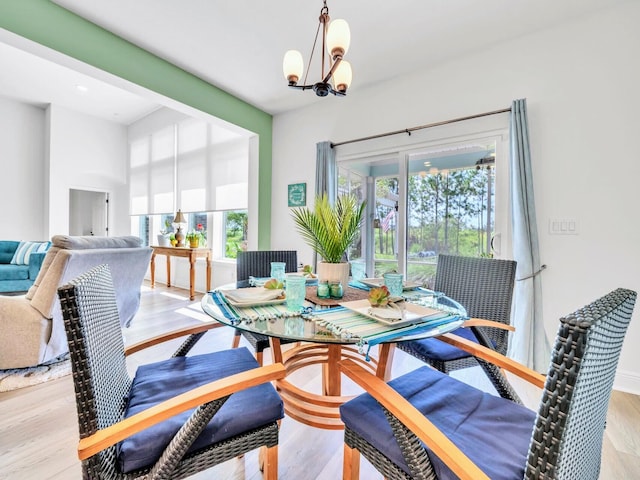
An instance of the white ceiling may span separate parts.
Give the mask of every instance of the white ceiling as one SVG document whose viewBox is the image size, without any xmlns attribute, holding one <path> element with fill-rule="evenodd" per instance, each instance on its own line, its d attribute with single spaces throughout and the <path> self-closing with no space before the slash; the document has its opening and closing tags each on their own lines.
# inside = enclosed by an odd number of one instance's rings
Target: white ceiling
<svg viewBox="0 0 640 480">
<path fill-rule="evenodd" d="M 6 66 L 0 69 L 0 96 L 35 105 L 44 108 L 51 103 L 84 113 L 127 125 L 151 112 L 159 107 L 157 103 L 70 68 L 40 57 L 0 41 L 0 65 Z M 81 92 L 78 86 L 86 88 Z"/>
<path fill-rule="evenodd" d="M 335 97 L 320 99 L 310 91 L 304 92 L 288 89 L 281 67 L 284 52 L 291 48 L 300 50 L 307 61 L 315 33 L 322 2 L 318 0 L 283 0 L 268 2 L 256 0 L 192 0 L 185 2 L 170 0 L 53 0 L 58 4 L 182 68 L 272 114 L 303 107 L 315 101 L 341 101 Z M 354 77 L 350 93 L 398 76 L 426 70 L 438 64 L 517 37 L 548 28 L 571 19 L 611 7 L 626 0 L 399 0 L 381 3 L 364 0 L 327 0 L 331 18 L 346 18 L 351 28 L 351 48 L 345 57 L 352 65 Z M 43 74 L 33 75 L 39 66 L 16 58 L 14 53 L 0 47 L 1 65 L 14 65 L 21 68 L 3 69 L 0 75 L 0 95 L 28 98 L 27 90 L 33 86 L 33 100 L 44 103 L 62 95 L 66 102 L 74 102 L 68 86 L 80 81 L 73 78 L 68 79 L 59 71 L 46 77 L 56 82 L 41 82 Z M 125 94 L 117 116 L 131 118 L 150 106 L 145 100 L 140 103 Z M 104 106 L 95 101 L 93 109 L 107 108 L 107 115 L 114 115 L 112 106 L 120 105 L 108 88 L 104 93 Z M 314 58 L 309 84 L 318 80 L 319 59 Z M 130 101 L 137 113 L 124 113 Z M 10 64 L 5 62 L 3 55 L 9 55 Z M 80 98 L 77 108 L 82 110 Z"/>
</svg>

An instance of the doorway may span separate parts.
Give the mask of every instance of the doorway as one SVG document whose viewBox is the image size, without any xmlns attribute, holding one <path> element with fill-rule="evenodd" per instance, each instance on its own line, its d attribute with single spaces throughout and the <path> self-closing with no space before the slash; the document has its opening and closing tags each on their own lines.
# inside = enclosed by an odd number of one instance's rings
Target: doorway
<svg viewBox="0 0 640 480">
<path fill-rule="evenodd" d="M 109 194 L 105 192 L 70 189 L 69 198 L 69 234 L 75 236 L 79 235 L 86 236 L 108 236 L 108 214 Z"/>
</svg>

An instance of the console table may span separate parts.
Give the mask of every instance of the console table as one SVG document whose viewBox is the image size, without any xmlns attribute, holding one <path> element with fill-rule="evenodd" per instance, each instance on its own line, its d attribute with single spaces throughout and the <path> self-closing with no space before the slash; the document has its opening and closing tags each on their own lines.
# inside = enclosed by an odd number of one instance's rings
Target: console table
<svg viewBox="0 0 640 480">
<path fill-rule="evenodd" d="M 166 255 L 167 281 L 167 287 L 171 287 L 171 275 L 170 258 L 171 256 L 188 258 L 190 263 L 190 300 L 194 300 L 195 268 L 196 258 L 201 257 L 206 258 L 206 287 L 207 291 L 211 291 L 211 250 L 206 248 L 170 247 L 152 246 L 153 251 L 152 253 L 150 266 L 151 288 L 155 287 L 155 255 Z"/>
</svg>

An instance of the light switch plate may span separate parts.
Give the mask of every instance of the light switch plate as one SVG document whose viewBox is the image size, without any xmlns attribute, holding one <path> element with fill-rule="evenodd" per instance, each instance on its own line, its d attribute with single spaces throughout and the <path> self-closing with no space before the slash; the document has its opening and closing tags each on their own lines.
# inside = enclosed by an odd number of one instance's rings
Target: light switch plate
<svg viewBox="0 0 640 480">
<path fill-rule="evenodd" d="M 577 235 L 579 232 L 579 225 L 577 220 L 573 218 L 554 218 L 549 220 L 549 233 L 553 235 Z"/>
</svg>

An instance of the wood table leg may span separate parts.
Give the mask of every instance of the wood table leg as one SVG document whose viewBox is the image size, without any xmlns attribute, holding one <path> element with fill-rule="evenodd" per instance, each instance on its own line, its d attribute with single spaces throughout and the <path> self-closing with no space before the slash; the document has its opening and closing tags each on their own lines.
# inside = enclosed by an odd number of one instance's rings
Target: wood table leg
<svg viewBox="0 0 640 480">
<path fill-rule="evenodd" d="M 376 376 L 386 381 L 390 380 L 391 376 L 391 372 L 394 354 L 395 353 L 396 345 L 395 343 L 384 343 L 379 345 L 379 355 L 377 368 L 376 372 Z"/>
<path fill-rule="evenodd" d="M 341 344 L 330 344 L 327 351 L 328 357 L 327 362 L 323 364 L 322 387 L 324 395 L 335 396 L 341 396 L 341 375 L 338 363 L 342 359 Z"/>
<path fill-rule="evenodd" d="M 151 256 L 150 267 L 150 287 L 153 288 L 155 287 L 155 257 L 156 255 L 154 251 Z"/>
<path fill-rule="evenodd" d="M 166 257 L 167 279 L 167 287 L 170 287 L 171 285 L 171 264 L 170 260 L 171 260 L 169 255 L 167 255 Z"/>
<path fill-rule="evenodd" d="M 206 287 L 208 293 L 211 289 L 211 255 L 209 252 L 206 257 Z"/>
<path fill-rule="evenodd" d="M 195 296 L 194 292 L 195 278 L 195 265 L 196 259 L 195 255 L 192 254 L 189 259 L 190 261 L 190 300 L 194 300 Z"/>
<path fill-rule="evenodd" d="M 272 355 L 272 361 L 275 365 L 275 363 L 283 363 L 283 358 L 280 339 L 275 337 L 269 337 Z"/>
</svg>

